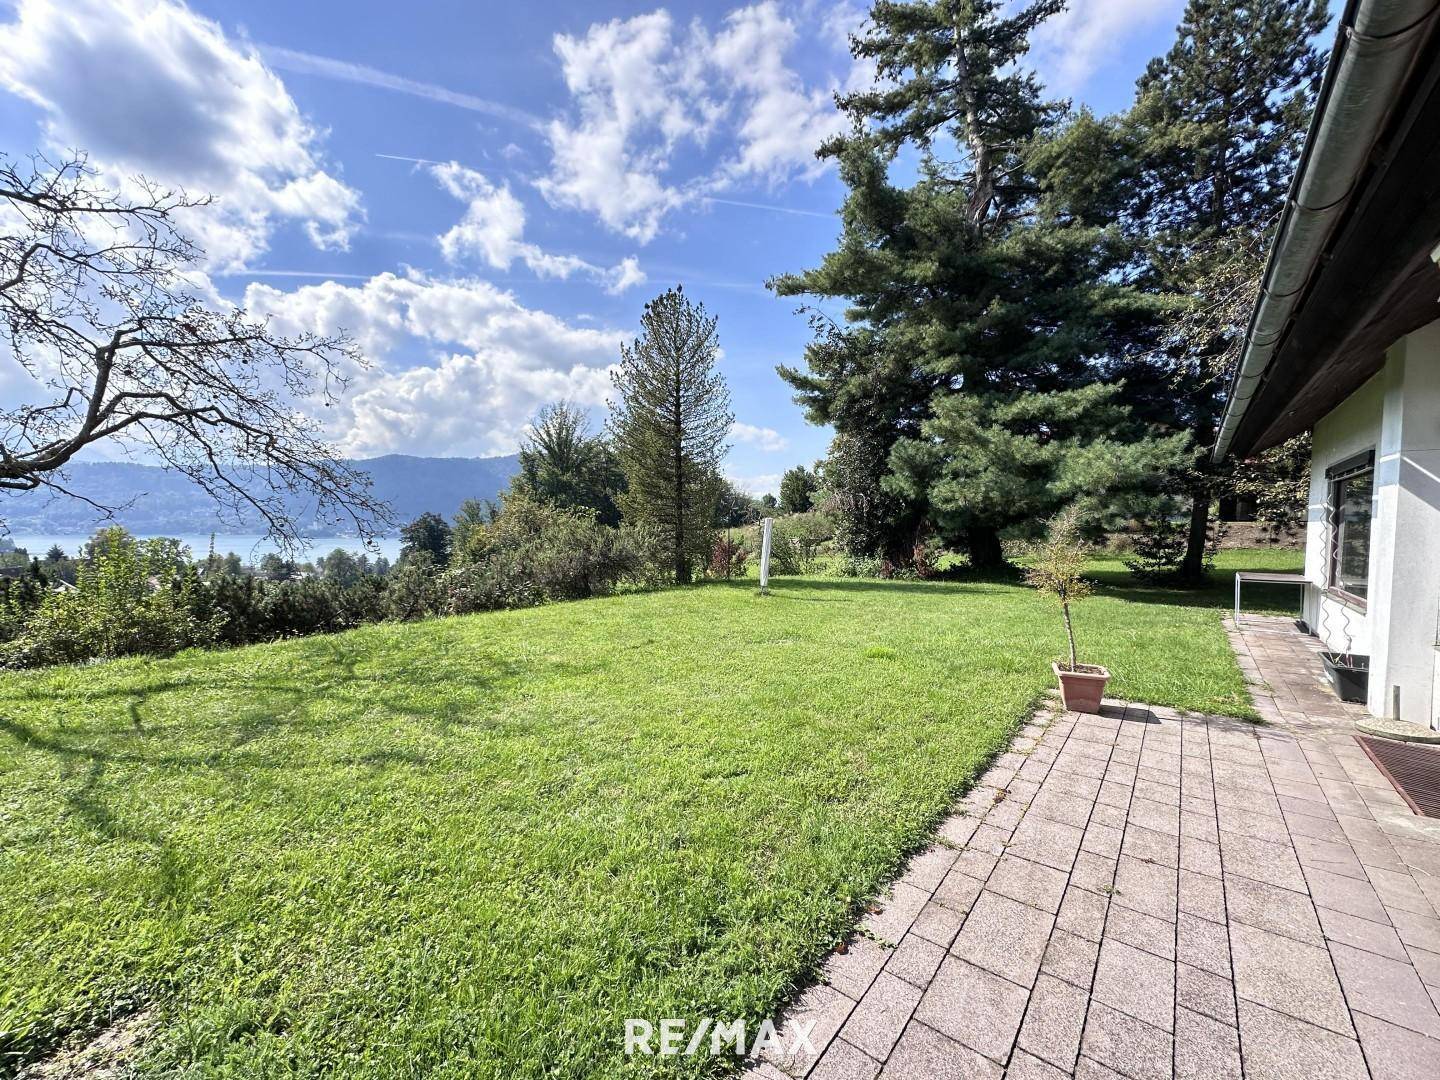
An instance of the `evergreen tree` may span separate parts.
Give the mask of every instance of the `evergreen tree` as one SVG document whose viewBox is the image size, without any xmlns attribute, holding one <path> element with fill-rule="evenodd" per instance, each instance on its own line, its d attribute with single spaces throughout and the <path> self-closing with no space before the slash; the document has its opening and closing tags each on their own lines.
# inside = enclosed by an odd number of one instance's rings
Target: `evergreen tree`
<svg viewBox="0 0 1440 1080">
<path fill-rule="evenodd" d="M 519 470 L 509 486 L 512 492 L 567 509 L 593 509 L 602 525 L 619 525 L 620 515 L 615 499 L 624 488 L 625 481 L 614 452 L 603 439 L 591 437 L 587 418 L 583 410 L 568 402 L 560 402 L 541 408 L 519 450 Z"/>
<path fill-rule="evenodd" d="M 433 561 L 434 565 L 443 568 L 449 564 L 452 547 L 452 533 L 449 525 L 444 518 L 434 512 L 427 512 L 401 528 L 401 559 L 423 554 Z"/>
<path fill-rule="evenodd" d="M 1047 100 L 1023 63 L 1031 30 L 1062 7 L 1060 0 L 1038 0 L 1011 12 L 998 0 L 918 0 L 874 5 L 869 33 L 853 43 L 857 58 L 873 60 L 889 86 L 840 98 L 855 133 L 829 142 L 821 152 L 836 158 L 847 187 L 841 242 L 816 269 L 774 281 L 779 294 L 846 298 L 847 326 L 818 321 L 804 372 L 781 368 L 813 422 L 830 424 L 850 441 L 841 450 L 875 455 L 879 484 L 851 489 L 867 506 L 858 532 L 875 531 L 881 554 L 908 559 L 921 532 L 932 529 L 967 548 L 973 566 L 1001 565 L 1000 530 L 1036 524 L 1082 489 L 1091 495 L 1138 483 L 1178 454 L 1178 441 L 1150 439 L 1119 404 L 1120 384 L 1099 385 L 1103 363 L 1153 320 L 1158 301 L 1131 286 L 1121 272 L 1131 255 L 1125 234 L 1099 212 L 1099 200 L 1070 198 L 1076 182 L 1053 188 L 1037 167 L 1050 141 L 1063 136 L 1090 151 L 1097 124 L 1072 134 L 1061 105 Z M 917 182 L 902 188 L 889 176 L 895 155 L 906 144 L 920 151 Z M 874 519 L 879 488 L 893 500 L 882 522 Z M 1013 485 L 1005 476 L 1011 468 L 1025 469 Z"/>
<path fill-rule="evenodd" d="M 667 541 L 677 583 L 689 583 L 696 561 L 706 558 L 719 495 L 719 465 L 727 448 L 723 442 L 733 422 L 727 385 L 715 368 L 718 358 L 717 320 L 706 313 L 703 305 L 692 304 L 677 286 L 648 303 L 641 317 L 641 335 L 621 350 L 621 362 L 613 377 L 619 400 L 611 404 L 610 431 L 627 486 L 619 501 L 626 520 L 657 526 Z"/>
<path fill-rule="evenodd" d="M 889 433 L 861 430 L 837 433 L 819 469 L 821 483 L 818 504 L 835 523 L 835 544 L 846 557 L 858 560 L 895 550 L 896 536 L 915 535 L 904 531 L 907 515 L 896 496 L 883 489 L 881 482 L 888 470 L 886 453 L 882 449 Z"/>
<path fill-rule="evenodd" d="M 814 502 L 814 494 L 818 487 L 819 481 L 816 475 L 801 465 L 787 470 L 782 477 L 780 487 L 779 506 L 783 513 L 802 513 L 811 509 Z"/>
<path fill-rule="evenodd" d="M 732 528 L 752 524 L 759 519 L 759 507 L 757 501 L 738 488 L 735 484 L 722 476 L 718 480 L 719 496 L 714 524 L 719 528 Z"/>
<path fill-rule="evenodd" d="M 1136 101 L 1124 124 L 1139 166 L 1127 213 L 1144 247 L 1145 279 L 1155 291 L 1185 296 L 1187 305 L 1166 324 L 1160 344 L 1126 375 L 1137 390 L 1149 378 L 1154 392 L 1145 396 L 1144 415 L 1172 429 L 1191 432 L 1195 447 L 1194 464 L 1180 476 L 1182 492 L 1191 506 L 1180 576 L 1194 581 L 1203 578 L 1210 506 L 1219 478 L 1207 463 L 1222 409 L 1222 395 L 1241 346 L 1268 244 L 1296 166 L 1325 61 L 1311 43 L 1328 22 L 1324 0 L 1189 0 L 1170 53 L 1152 61 L 1138 83 Z"/>
</svg>

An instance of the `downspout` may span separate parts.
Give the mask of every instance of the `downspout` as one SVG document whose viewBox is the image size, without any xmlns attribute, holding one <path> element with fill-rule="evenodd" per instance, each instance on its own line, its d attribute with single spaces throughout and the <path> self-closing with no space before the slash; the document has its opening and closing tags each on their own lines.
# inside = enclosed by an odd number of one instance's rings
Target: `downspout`
<svg viewBox="0 0 1440 1080">
<path fill-rule="evenodd" d="M 1225 458 L 1306 288 L 1370 158 L 1399 90 L 1424 42 L 1440 0 L 1351 0 L 1342 16 L 1336 42 L 1299 165 L 1269 257 L 1212 456 L 1217 463 Z"/>
</svg>

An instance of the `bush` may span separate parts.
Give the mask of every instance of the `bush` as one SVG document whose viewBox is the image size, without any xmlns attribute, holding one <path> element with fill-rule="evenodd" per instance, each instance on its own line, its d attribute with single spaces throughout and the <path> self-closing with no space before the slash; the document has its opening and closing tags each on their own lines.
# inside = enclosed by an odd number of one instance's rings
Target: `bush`
<svg viewBox="0 0 1440 1080">
<path fill-rule="evenodd" d="M 749 551 L 741 540 L 732 539 L 722 532 L 715 537 L 707 571 L 710 577 L 727 580 L 744 576 L 749 556 Z"/>
<path fill-rule="evenodd" d="M 941 554 L 941 549 L 925 541 L 917 541 L 913 548 L 911 568 L 916 578 L 923 580 L 930 580 L 939 574 L 938 560 Z"/>
<path fill-rule="evenodd" d="M 385 577 L 348 571 L 362 568 L 331 556 L 324 560 L 328 577 L 291 577 L 294 565 L 270 556 L 276 578 L 227 573 L 212 559 L 203 580 L 177 541 L 136 541 L 122 530 L 106 530 L 87 546 L 87 561 L 80 564 L 75 591 L 48 593 L 41 577 L 0 581 L 0 666 L 34 666 L 137 654 L 166 655 L 190 646 L 241 645 L 287 637 L 342 631 L 382 620 L 408 621 L 443 614 L 460 614 L 610 594 L 621 587 L 650 588 L 668 583 L 672 570 L 668 543 L 652 528 L 602 526 L 593 511 L 564 509 L 513 495 L 490 521 L 474 514 L 450 569 L 441 569 L 428 551 L 411 551 Z"/>
<path fill-rule="evenodd" d="M 1187 548 L 1188 520 L 1174 501 L 1167 497 L 1158 502 L 1152 511 L 1138 521 L 1130 543 L 1130 555 L 1123 561 L 1137 581 L 1148 584 L 1172 584 L 1181 582 L 1184 556 Z M 1208 576 L 1224 532 L 1224 524 L 1212 521 L 1208 531 L 1202 573 Z"/>
<path fill-rule="evenodd" d="M 387 578 L 384 596 L 384 618 L 396 621 L 411 621 L 439 614 L 445 611 L 447 590 L 443 580 L 443 573 L 430 553 L 415 552 L 405 556 Z"/>
<path fill-rule="evenodd" d="M 772 575 L 781 576 L 806 575 L 815 572 L 820 547 L 831 538 L 833 531 L 829 518 L 822 514 L 811 512 L 780 517 L 773 520 L 770 571 Z M 756 550 L 760 550 L 763 542 L 763 526 L 755 526 L 753 544 Z"/>
<path fill-rule="evenodd" d="M 666 579 L 668 556 L 665 546 L 651 530 L 632 528 L 615 529 L 601 524 L 593 511 L 557 507 L 525 496 L 507 495 L 496 520 L 477 529 L 466 549 L 466 561 L 443 577 L 446 611 L 460 613 L 606 595 L 627 584 L 646 588 Z"/>
<path fill-rule="evenodd" d="M 45 581 L 27 573 L 25 577 L 0 579 L 0 642 L 9 642 L 23 632 L 25 624 L 39 606 L 47 594 Z"/>
<path fill-rule="evenodd" d="M 833 571 L 837 576 L 849 578 L 888 578 L 893 576 L 893 566 L 889 561 L 875 556 L 848 555 L 842 555 L 834 565 Z"/>
<path fill-rule="evenodd" d="M 0 651 L 0 663 L 14 668 L 141 654 L 166 655 L 188 647 L 216 644 L 224 621 L 200 596 L 201 584 L 193 568 L 187 567 L 176 573 L 175 544 L 167 541 L 138 542 L 126 537 L 95 547 L 93 560 L 80 566 L 74 590 L 47 593 L 25 621 L 21 632 Z"/>
</svg>

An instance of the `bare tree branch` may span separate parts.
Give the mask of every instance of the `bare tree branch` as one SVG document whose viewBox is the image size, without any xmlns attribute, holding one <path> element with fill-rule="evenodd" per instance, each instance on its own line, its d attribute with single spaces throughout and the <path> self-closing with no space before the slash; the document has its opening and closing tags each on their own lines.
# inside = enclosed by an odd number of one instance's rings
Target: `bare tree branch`
<svg viewBox="0 0 1440 1080">
<path fill-rule="evenodd" d="M 335 457 L 313 412 L 337 401 L 352 370 L 366 363 L 349 337 L 309 334 L 287 339 L 241 309 L 201 299 L 194 278 L 203 253 L 177 226 L 177 213 L 207 203 L 136 178 L 124 194 L 104 188 L 82 154 L 55 163 L 39 154 L 22 163 L 0 154 L 0 342 L 34 381 L 42 400 L 0 409 L 0 490 L 29 491 L 44 488 L 111 510 L 66 488 L 60 471 L 86 448 L 104 440 L 138 447 L 146 457 L 186 475 L 215 501 L 221 516 L 237 524 L 263 523 L 269 536 L 288 548 L 304 540 L 293 507 L 296 495 L 312 501 L 316 521 L 347 526 L 368 538 L 392 521 L 388 508 L 368 494 L 368 478 Z"/>
</svg>

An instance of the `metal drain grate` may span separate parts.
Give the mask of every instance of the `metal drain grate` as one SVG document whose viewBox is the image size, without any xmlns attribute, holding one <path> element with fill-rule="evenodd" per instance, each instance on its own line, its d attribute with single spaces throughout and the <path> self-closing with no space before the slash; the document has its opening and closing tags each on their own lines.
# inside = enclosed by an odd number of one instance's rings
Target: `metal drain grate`
<svg viewBox="0 0 1440 1080">
<path fill-rule="evenodd" d="M 1379 770 L 1392 784 L 1414 813 L 1425 816 L 1440 818 L 1440 750 L 1404 742 L 1361 736 L 1355 736 L 1357 741 Z"/>
</svg>

